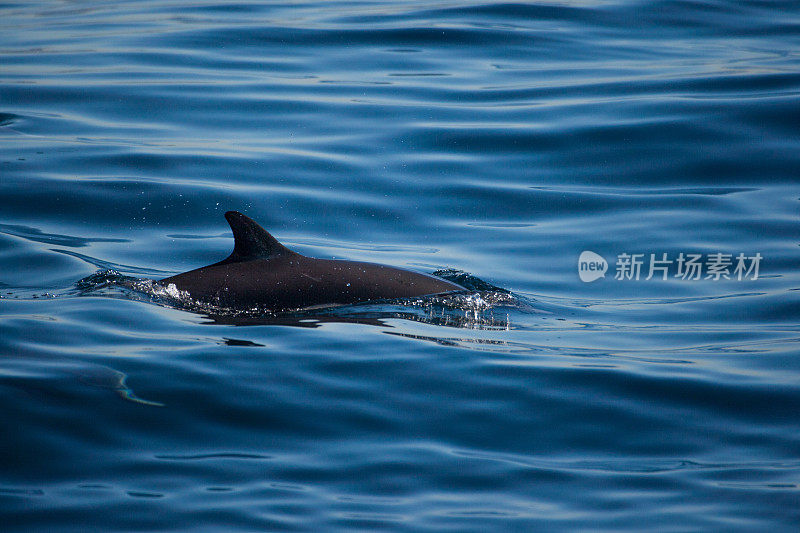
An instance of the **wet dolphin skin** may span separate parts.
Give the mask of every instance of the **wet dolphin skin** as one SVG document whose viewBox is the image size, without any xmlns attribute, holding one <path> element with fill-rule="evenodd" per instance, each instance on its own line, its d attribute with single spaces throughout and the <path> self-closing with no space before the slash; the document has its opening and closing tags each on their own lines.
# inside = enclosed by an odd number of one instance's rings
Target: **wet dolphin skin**
<svg viewBox="0 0 800 533">
<path fill-rule="evenodd" d="M 235 243 L 233 252 L 223 261 L 160 280 L 163 285 L 174 284 L 179 290 L 187 291 L 192 298 L 203 301 L 211 301 L 230 308 L 246 308 L 259 307 L 275 310 L 298 309 L 323 306 L 344 305 L 373 300 L 415 297 L 466 290 L 460 285 L 429 275 L 380 264 L 341 260 L 318 259 L 304 256 L 286 248 L 253 220 L 236 211 L 228 211 L 225 216 L 233 232 Z"/>
</svg>

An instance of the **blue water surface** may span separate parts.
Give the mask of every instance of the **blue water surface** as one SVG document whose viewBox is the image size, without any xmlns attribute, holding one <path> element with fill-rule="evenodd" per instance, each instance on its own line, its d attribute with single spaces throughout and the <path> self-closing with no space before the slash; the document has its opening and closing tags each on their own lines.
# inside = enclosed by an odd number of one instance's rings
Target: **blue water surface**
<svg viewBox="0 0 800 533">
<path fill-rule="evenodd" d="M 773 531 L 797 531 L 800 520 L 800 3 L 753 0 L 587 0 L 514 3 L 479 1 L 323 1 L 273 2 L 146 0 L 12 1 L 0 4 L 0 513 L 3 531 Z M 385 263 L 462 280 L 470 290 L 458 297 L 384 302 L 286 315 L 234 316 L 192 306 L 147 282 L 221 260 L 234 244 L 222 213 L 233 208 L 253 217 L 289 247 L 308 255 Z M 581 281 L 578 258 L 593 251 L 600 279 Z M 687 276 L 685 261 L 692 255 L 703 271 Z"/>
</svg>

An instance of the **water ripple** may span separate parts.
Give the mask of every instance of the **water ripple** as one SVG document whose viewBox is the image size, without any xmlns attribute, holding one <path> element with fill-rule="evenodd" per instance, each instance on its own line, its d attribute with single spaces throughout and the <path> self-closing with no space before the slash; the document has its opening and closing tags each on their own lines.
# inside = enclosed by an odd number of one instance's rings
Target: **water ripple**
<svg viewBox="0 0 800 533">
<path fill-rule="evenodd" d="M 0 354 L 3 526 L 7 531 L 290 530 L 618 531 L 629 530 L 793 531 L 797 529 L 800 290 L 797 229 L 800 107 L 797 41 L 799 14 L 797 2 L 669 0 L 355 2 L 306 0 L 287 3 L 146 1 L 71 2 L 33 0 L 0 5 Z M 221 215 L 232 208 L 248 213 L 304 252 L 420 268 L 469 287 L 462 295 L 274 315 L 198 304 L 152 280 L 216 261 L 230 252 L 230 236 L 220 232 Z M 761 253 L 764 267 L 757 280 L 614 279 L 615 258 L 621 254 Z M 609 262 L 605 278 L 581 282 L 577 260 L 588 250 Z"/>
</svg>

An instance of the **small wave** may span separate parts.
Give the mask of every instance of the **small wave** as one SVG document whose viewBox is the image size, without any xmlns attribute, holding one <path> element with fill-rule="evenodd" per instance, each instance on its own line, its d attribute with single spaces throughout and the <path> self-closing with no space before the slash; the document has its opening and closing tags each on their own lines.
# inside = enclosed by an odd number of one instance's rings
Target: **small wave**
<svg viewBox="0 0 800 533">
<path fill-rule="evenodd" d="M 102 238 L 89 238 L 53 233 L 49 233 L 45 232 L 40 229 L 24 225 L 0 224 L 0 233 L 22 238 L 30 241 L 53 245 L 64 246 L 74 248 L 85 247 L 93 243 L 101 242 L 118 243 L 128 242 L 128 239 Z"/>
<path fill-rule="evenodd" d="M 496 286 L 466 272 L 456 269 L 441 269 L 433 272 L 433 275 L 458 284 L 470 291 L 491 291 L 510 294 L 508 290 Z"/>
<path fill-rule="evenodd" d="M 157 459 L 173 461 L 193 461 L 210 460 L 229 459 L 252 460 L 265 460 L 272 459 L 273 456 L 263 454 L 259 454 L 239 452 L 218 452 L 214 453 L 188 454 L 160 454 L 155 456 Z"/>
<path fill-rule="evenodd" d="M 18 116 L 10 113 L 0 113 L 0 127 L 4 127 L 12 125 L 17 120 Z"/>
</svg>

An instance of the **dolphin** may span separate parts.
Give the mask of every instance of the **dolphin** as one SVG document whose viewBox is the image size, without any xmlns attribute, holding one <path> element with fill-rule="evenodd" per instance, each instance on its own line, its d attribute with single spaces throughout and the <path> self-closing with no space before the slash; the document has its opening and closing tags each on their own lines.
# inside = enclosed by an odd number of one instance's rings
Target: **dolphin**
<svg viewBox="0 0 800 533">
<path fill-rule="evenodd" d="M 346 305 L 375 300 L 406 298 L 465 291 L 464 287 L 437 277 L 390 266 L 372 263 L 307 257 L 288 249 L 250 218 L 236 211 L 224 213 L 234 235 L 234 249 L 226 259 L 214 264 L 162 279 L 159 283 L 168 287 L 172 283 L 179 290 L 188 292 L 193 299 L 210 302 L 234 309 L 255 308 L 283 311 Z"/>
</svg>

